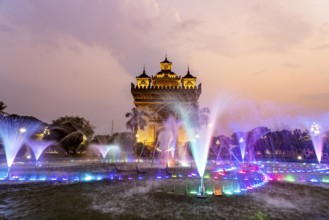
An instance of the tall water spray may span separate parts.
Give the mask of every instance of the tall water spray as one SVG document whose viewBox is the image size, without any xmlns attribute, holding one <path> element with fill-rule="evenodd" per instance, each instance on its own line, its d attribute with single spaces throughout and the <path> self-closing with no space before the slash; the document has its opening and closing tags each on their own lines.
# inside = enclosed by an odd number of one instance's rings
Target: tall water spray
<svg viewBox="0 0 329 220">
<path fill-rule="evenodd" d="M 157 144 L 158 148 L 157 150 L 166 158 L 164 158 L 168 163 L 169 158 L 169 154 L 174 150 L 174 147 L 171 146 L 171 142 L 172 143 L 174 138 L 172 132 L 168 129 L 166 128 L 159 132 L 157 139 Z"/>
<path fill-rule="evenodd" d="M 7 162 L 7 167 L 9 168 L 11 167 L 18 152 L 26 141 L 40 128 L 41 124 L 40 122 L 33 120 L 27 117 L 15 116 L 7 116 L 5 117 L 1 117 L 0 126 L 0 136 L 5 149 L 6 158 Z"/>
<path fill-rule="evenodd" d="M 212 127 L 210 126 L 204 125 L 199 129 L 190 127 L 188 128 L 187 129 L 188 136 L 190 141 L 190 145 L 193 157 L 195 163 L 200 177 L 203 177 L 205 170 L 208 157 L 210 143 L 212 136 Z"/>
<path fill-rule="evenodd" d="M 200 178 L 200 184 L 198 196 L 203 198 L 205 195 L 203 178 L 205 171 L 207 163 L 210 144 L 212 138 L 213 130 L 213 125 L 208 122 L 215 121 L 210 117 L 206 116 L 206 120 L 202 120 L 201 116 L 198 109 L 194 109 L 191 115 L 182 108 L 179 108 L 187 136 L 190 142 L 190 147 L 194 161 L 198 171 Z"/>
<path fill-rule="evenodd" d="M 323 142 L 323 138 L 321 134 L 321 132 L 320 125 L 314 122 L 313 122 L 310 128 L 311 139 L 312 139 L 313 144 L 317 159 L 320 164 L 322 156 Z"/>
<path fill-rule="evenodd" d="M 246 161 L 245 160 L 245 156 L 247 143 L 247 132 L 238 131 L 239 128 L 235 125 L 233 126 L 231 127 L 233 127 L 235 131 L 234 135 L 237 142 L 238 146 L 240 150 L 242 162 Z"/>
<path fill-rule="evenodd" d="M 171 155 L 171 159 L 175 157 L 175 152 L 177 143 L 178 135 L 179 124 L 176 119 L 173 115 L 170 115 L 166 121 L 165 121 L 163 129 L 159 134 L 157 138 L 157 145 L 159 149 L 158 150 L 163 153 L 166 158 L 167 162 L 169 161 L 169 155 Z"/>
<path fill-rule="evenodd" d="M 171 134 L 170 143 L 169 141 L 168 150 L 170 151 L 172 159 L 173 158 L 174 158 L 175 151 L 177 143 L 178 133 L 178 126 L 179 126 L 175 117 L 171 115 L 170 115 L 166 122 L 165 121 L 165 126 L 166 130 L 169 130 Z"/>
<path fill-rule="evenodd" d="M 246 138 L 240 137 L 238 141 L 239 142 L 239 146 L 241 154 L 242 160 L 244 162 L 246 148 L 246 144 L 245 139 Z"/>
</svg>

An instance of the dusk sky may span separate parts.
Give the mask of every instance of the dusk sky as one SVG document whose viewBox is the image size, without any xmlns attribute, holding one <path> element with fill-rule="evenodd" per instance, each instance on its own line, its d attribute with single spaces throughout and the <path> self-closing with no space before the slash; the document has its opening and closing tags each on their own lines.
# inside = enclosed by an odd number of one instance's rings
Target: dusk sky
<svg viewBox="0 0 329 220">
<path fill-rule="evenodd" d="M 153 75 L 160 70 L 159 63 L 167 54 L 169 60 L 173 62 L 173 71 L 180 75 L 186 75 L 188 65 L 192 75 L 198 77 L 198 82 L 202 83 L 202 94 L 200 98 L 200 106 L 213 108 L 216 103 L 222 122 L 223 132 L 229 121 L 237 124 L 241 123 L 257 125 L 266 125 L 288 115 L 316 117 L 328 113 L 329 107 L 329 0 L 210 0 L 206 1 L 186 0 L 177 1 L 171 0 L 56 0 L 52 1 L 38 0 L 0 0 L 0 101 L 7 103 L 7 112 L 23 115 L 32 115 L 48 123 L 61 116 L 83 116 L 96 127 L 96 133 L 105 134 L 111 132 L 111 120 L 114 120 L 114 131 L 124 131 L 126 119 L 124 115 L 133 107 L 133 99 L 130 90 L 130 83 L 135 81 L 135 77 L 141 74 L 144 64 L 148 75 Z"/>
</svg>

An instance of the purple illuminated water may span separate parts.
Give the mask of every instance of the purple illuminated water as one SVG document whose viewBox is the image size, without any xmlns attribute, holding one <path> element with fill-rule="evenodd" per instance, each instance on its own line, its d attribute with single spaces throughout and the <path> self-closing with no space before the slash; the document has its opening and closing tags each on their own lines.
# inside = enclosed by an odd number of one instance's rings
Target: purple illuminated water
<svg viewBox="0 0 329 220">
<path fill-rule="evenodd" d="M 12 165 L 18 152 L 21 148 L 28 140 L 40 127 L 40 123 L 23 118 L 7 116 L 1 118 L 0 127 L 0 136 L 4 146 L 5 150 L 6 158 L 7 162 L 7 166 L 9 169 Z"/>
<path fill-rule="evenodd" d="M 97 144 L 93 144 L 89 146 L 90 148 L 95 150 L 100 153 L 103 159 L 105 159 L 108 154 L 111 154 L 113 158 L 118 159 L 119 159 L 120 155 L 119 155 L 121 152 L 119 147 L 115 145 L 105 145 Z"/>
<path fill-rule="evenodd" d="M 205 124 L 201 124 L 199 128 L 193 125 L 194 124 L 189 117 L 185 115 L 183 119 L 183 123 L 189 140 L 190 140 L 190 146 L 195 164 L 197 168 L 200 177 L 202 178 L 204 174 L 205 171 L 208 158 L 210 143 L 212 137 L 213 127 L 210 123 Z M 211 121 L 211 119 L 208 120 Z"/>
<path fill-rule="evenodd" d="M 314 122 L 313 122 L 311 126 L 310 131 L 311 137 L 313 144 L 317 159 L 319 163 L 321 162 L 323 147 L 323 137 L 321 133 L 320 126 L 320 125 Z"/>
<path fill-rule="evenodd" d="M 164 126 L 162 130 L 159 134 L 157 138 L 157 142 L 156 146 L 158 146 L 158 150 L 162 153 L 165 160 L 168 161 L 170 158 L 175 159 L 175 151 L 177 146 L 178 134 L 178 130 L 180 125 L 174 116 L 170 115 L 164 124 Z"/>
<path fill-rule="evenodd" d="M 35 140 L 29 140 L 27 143 L 32 150 L 34 154 L 36 160 L 37 162 L 39 158 L 46 148 L 55 143 L 54 141 Z"/>
</svg>

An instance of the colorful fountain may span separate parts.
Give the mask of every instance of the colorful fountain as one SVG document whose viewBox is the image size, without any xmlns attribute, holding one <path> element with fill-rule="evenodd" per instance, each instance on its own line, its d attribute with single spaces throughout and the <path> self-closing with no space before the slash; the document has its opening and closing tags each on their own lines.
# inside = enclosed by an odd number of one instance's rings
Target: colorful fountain
<svg viewBox="0 0 329 220">
<path fill-rule="evenodd" d="M 52 141 L 38 140 L 28 140 L 27 142 L 28 146 L 32 149 L 33 152 L 35 157 L 36 163 L 37 164 L 39 159 L 41 155 L 44 151 L 44 150 L 56 142 Z"/>
<path fill-rule="evenodd" d="M 214 126 L 210 122 L 216 121 L 214 116 L 209 115 L 207 123 L 196 123 L 189 117 L 183 118 L 179 121 L 169 117 L 162 135 L 160 150 L 165 151 L 164 158 L 168 166 L 169 157 L 180 162 L 172 164 L 164 170 L 160 159 L 155 161 L 149 159 L 142 162 L 138 159 L 128 162 L 122 158 L 124 154 L 119 145 L 94 144 L 89 146 L 101 156 L 97 162 L 87 160 L 78 162 L 72 161 L 66 161 L 61 164 L 62 169 L 56 168 L 40 167 L 36 169 L 29 168 L 25 170 L 23 165 L 19 165 L 22 169 L 14 169 L 5 174 L 0 174 L 0 179 L 12 183 L 19 181 L 32 182 L 38 181 L 59 182 L 84 182 L 105 180 L 118 181 L 142 181 L 146 179 L 156 181 L 162 181 L 163 192 L 197 196 L 199 198 L 205 198 L 210 195 L 225 195 L 240 194 L 264 185 L 269 181 L 278 181 L 297 182 L 314 184 L 319 183 L 325 184 L 329 182 L 329 167 L 325 164 L 320 164 L 322 155 L 323 139 L 319 125 L 313 122 L 310 132 L 319 164 L 260 162 L 245 161 L 245 155 L 249 143 L 253 143 L 264 136 L 265 131 L 255 131 L 253 135 L 247 137 L 244 132 L 237 132 L 237 143 L 241 153 L 241 157 L 233 155 L 234 161 L 218 160 L 209 160 L 208 156 L 212 138 Z M 0 133 L 5 149 L 8 170 L 12 167 L 16 154 L 23 145 L 27 144 L 32 150 L 37 162 L 44 150 L 54 142 L 34 140 L 30 138 L 39 128 L 40 124 L 12 119 L 1 120 L 0 127 Z M 190 141 L 189 147 L 193 157 L 188 163 L 192 166 L 181 166 L 188 159 L 184 156 L 173 154 L 180 150 L 175 148 L 179 126 L 184 126 Z M 77 166 L 77 170 L 66 167 Z M 233 150 L 228 153 L 233 154 Z"/>
<path fill-rule="evenodd" d="M 40 127 L 41 123 L 25 118 L 12 116 L 8 117 L 2 117 L 0 124 L 0 136 L 4 146 L 7 163 L 8 171 L 13 163 L 18 152 L 21 148 L 29 139 Z"/>
</svg>

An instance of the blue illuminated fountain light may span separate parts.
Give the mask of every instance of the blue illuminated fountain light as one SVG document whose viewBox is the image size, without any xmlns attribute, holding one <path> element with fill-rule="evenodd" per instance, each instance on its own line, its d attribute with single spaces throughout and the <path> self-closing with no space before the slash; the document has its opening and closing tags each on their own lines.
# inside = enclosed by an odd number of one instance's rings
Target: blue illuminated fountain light
<svg viewBox="0 0 329 220">
<path fill-rule="evenodd" d="M 206 196 L 205 188 L 204 183 L 204 174 L 206 169 L 208 158 L 210 143 L 212 139 L 213 131 L 213 126 L 210 122 L 215 121 L 216 118 L 212 115 L 207 116 L 207 120 L 203 121 L 202 122 L 198 111 L 195 115 L 197 117 L 192 117 L 186 113 L 185 109 L 178 105 L 177 108 L 181 113 L 183 125 L 187 134 L 187 136 L 190 141 L 190 148 L 192 153 L 193 159 L 197 169 L 200 179 L 200 184 L 198 192 L 198 197 L 203 198 Z"/>
<path fill-rule="evenodd" d="M 157 180 L 161 181 L 170 179 L 185 178 L 183 182 L 189 182 L 191 179 L 196 181 L 201 180 L 198 189 L 192 188 L 188 194 L 195 194 L 201 198 L 205 198 L 207 194 L 214 194 L 215 190 L 220 184 L 222 193 L 227 195 L 236 194 L 264 185 L 269 180 L 281 181 L 282 179 L 288 181 L 297 181 L 305 179 L 309 182 L 315 183 L 316 182 L 329 183 L 327 167 L 314 168 L 310 173 L 305 167 L 301 166 L 294 170 L 283 171 L 274 167 L 272 171 L 268 169 L 269 165 L 265 165 L 261 163 L 256 164 L 235 162 L 229 164 L 222 161 L 208 161 L 208 153 L 214 127 L 210 124 L 203 124 L 198 127 L 185 115 L 180 123 L 174 122 L 167 123 L 176 128 L 179 126 L 184 126 L 188 136 L 193 157 L 197 172 L 192 172 L 187 168 L 173 169 L 173 172 L 161 174 L 144 174 L 140 171 L 131 176 L 131 169 L 126 173 L 120 173 L 117 168 L 110 171 L 90 171 L 86 170 L 82 171 L 68 171 L 64 170 L 51 172 L 41 169 L 33 171 L 19 170 L 12 170 L 12 175 L 0 175 L 0 179 L 12 181 L 58 181 L 62 182 L 71 181 L 75 182 L 85 181 L 87 182 L 107 179 L 112 180 L 124 181 L 149 179 L 153 177 Z M 5 146 L 8 170 L 12 165 L 17 153 L 23 144 L 27 143 L 33 151 L 37 161 L 45 148 L 53 143 L 50 142 L 33 140 L 28 141 L 32 134 L 36 132 L 39 127 L 39 123 L 29 123 L 22 121 L 16 121 L 12 119 L 3 121 L 0 125 L 1 137 Z M 104 159 L 111 150 L 118 153 L 119 146 L 101 145 L 96 145 L 91 147 L 97 149 Z M 311 130 L 314 137 L 319 137 L 320 132 L 320 128 L 313 124 Z M 241 136 L 239 139 L 239 146 L 244 145 L 242 151 L 245 151 L 245 139 Z M 176 131 L 170 138 L 170 143 L 176 140 Z M 215 121 L 211 114 L 208 121 Z M 170 149 L 171 144 L 167 144 L 166 149 Z M 282 177 L 283 173 L 288 175 Z M 135 166 L 133 163 L 130 169 Z M 123 166 L 130 167 L 127 164 Z M 116 160 L 117 164 L 120 161 Z"/>
<path fill-rule="evenodd" d="M 100 153 L 104 162 L 108 154 L 112 156 L 112 160 L 116 161 L 119 160 L 119 162 L 122 158 L 120 147 L 116 145 L 108 144 L 93 144 L 89 146 L 90 149 L 95 150 L 99 153 Z"/>
<path fill-rule="evenodd" d="M 32 149 L 34 156 L 35 156 L 36 164 L 38 164 L 38 161 L 41 155 L 44 151 L 47 148 L 55 143 L 54 141 L 36 140 L 28 140 L 27 142 L 28 146 Z"/>
<path fill-rule="evenodd" d="M 178 136 L 178 130 L 180 126 L 180 124 L 173 115 L 169 115 L 168 119 L 165 121 L 164 125 L 163 130 L 159 132 L 156 145 L 157 146 L 157 151 L 162 154 L 167 164 L 169 164 L 170 159 L 174 159 L 175 158 L 175 154 Z M 183 159 L 181 154 L 182 153 L 178 152 L 179 154 L 178 158 Z"/>
<path fill-rule="evenodd" d="M 165 175 L 155 175 L 156 179 L 160 181 L 162 180 L 180 178 L 187 178 L 183 181 L 188 181 L 189 178 L 200 178 L 200 184 L 197 195 L 203 198 L 209 193 L 209 188 L 206 190 L 204 179 L 210 179 L 224 181 L 223 188 L 223 192 L 229 195 L 233 193 L 238 193 L 251 187 L 255 187 L 258 183 L 257 177 L 252 179 L 252 183 L 244 183 L 246 178 L 243 172 L 241 174 L 229 173 L 232 169 L 228 167 L 223 171 L 217 169 L 214 173 L 209 173 L 205 174 L 207 164 L 208 154 L 212 131 L 212 126 L 207 124 L 198 128 L 192 128 L 188 121 L 184 124 L 187 128 L 189 137 L 192 141 L 191 148 L 198 174 L 187 174 L 190 170 L 185 168 L 183 172 L 179 172 L 165 173 Z M 77 170 L 66 170 L 64 166 L 71 166 L 68 161 L 63 163 L 64 168 L 53 171 L 42 167 L 31 171 L 30 167 L 12 170 L 10 175 L 0 175 L 0 179 L 10 181 L 33 181 L 66 182 L 95 181 L 107 179 L 110 180 L 131 180 L 135 179 L 140 180 L 144 179 L 144 174 L 132 175 L 125 173 L 121 173 L 116 169 L 109 171 L 91 171 L 85 170 L 81 171 Z M 38 123 L 29 123 L 22 121 L 8 120 L 1 123 L 1 137 L 4 141 L 6 148 L 6 152 L 8 168 L 12 166 L 14 160 L 17 153 L 23 144 L 28 144 L 35 155 L 37 161 L 42 153 L 52 142 L 36 140 L 30 140 L 30 137 L 40 128 Z M 111 150 L 117 151 L 119 147 L 107 145 L 95 145 L 91 147 L 97 150 L 101 153 L 103 160 Z M 194 195 L 194 189 L 189 192 Z M 14 152 L 10 151 L 13 147 Z M 147 178 L 151 177 L 148 173 Z M 241 186 L 239 182 L 243 182 Z"/>
<path fill-rule="evenodd" d="M 28 118 L 15 116 L 9 116 L 5 117 L 1 117 L 0 128 L 0 137 L 4 146 L 8 170 L 8 174 L 18 152 L 21 148 L 37 130 L 41 128 L 41 123 L 37 121 L 32 120 Z"/>
</svg>

